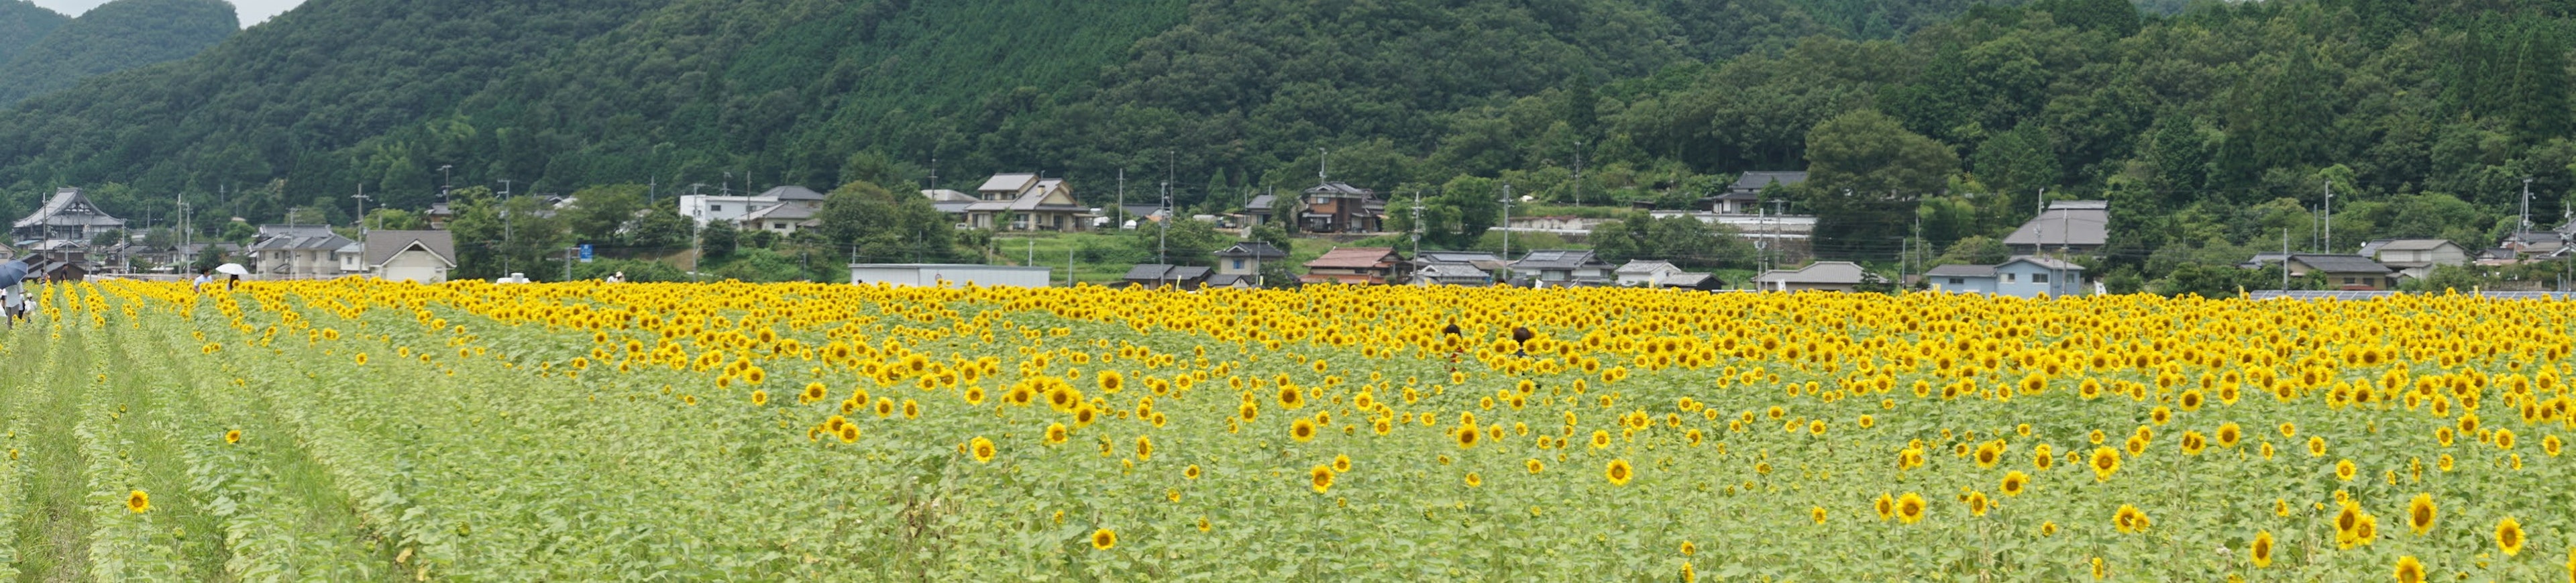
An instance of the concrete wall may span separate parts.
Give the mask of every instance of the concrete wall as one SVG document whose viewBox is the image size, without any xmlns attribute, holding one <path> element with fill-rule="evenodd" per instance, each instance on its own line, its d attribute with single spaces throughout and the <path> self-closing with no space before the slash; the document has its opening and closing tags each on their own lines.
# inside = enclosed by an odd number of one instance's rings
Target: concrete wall
<svg viewBox="0 0 2576 583">
<path fill-rule="evenodd" d="M 970 283 L 978 286 L 1044 287 L 1051 285 L 1052 268 L 972 265 L 867 264 L 850 266 L 852 283 L 858 285 L 871 285 L 879 283 L 900 286 L 935 286 L 944 280 L 948 287 L 962 287 Z"/>
</svg>

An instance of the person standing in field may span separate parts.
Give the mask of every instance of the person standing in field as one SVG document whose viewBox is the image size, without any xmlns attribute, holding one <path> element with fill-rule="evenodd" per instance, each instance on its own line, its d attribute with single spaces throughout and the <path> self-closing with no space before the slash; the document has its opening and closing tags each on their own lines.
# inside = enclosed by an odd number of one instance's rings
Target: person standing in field
<svg viewBox="0 0 2576 583">
<path fill-rule="evenodd" d="M 0 318 L 6 318 L 6 328 L 13 328 L 24 316 L 26 309 L 23 294 L 23 285 L 13 284 L 5 288 L 0 288 Z"/>
<path fill-rule="evenodd" d="M 206 269 L 200 269 L 196 277 L 192 283 L 192 290 L 198 293 L 203 293 L 205 286 L 212 282 L 211 271 Z"/>
</svg>

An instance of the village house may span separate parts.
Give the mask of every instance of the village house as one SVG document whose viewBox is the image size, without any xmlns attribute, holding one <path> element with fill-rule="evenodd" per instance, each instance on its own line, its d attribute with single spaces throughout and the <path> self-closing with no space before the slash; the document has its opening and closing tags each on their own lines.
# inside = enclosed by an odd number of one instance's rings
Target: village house
<svg viewBox="0 0 2576 583">
<path fill-rule="evenodd" d="M 746 217 L 783 204 L 794 203 L 810 207 L 818 205 L 825 195 L 808 188 L 793 185 L 775 187 L 756 195 L 740 196 L 690 194 L 679 196 L 678 214 L 689 217 L 702 228 L 714 221 L 734 221 L 743 228 L 777 230 L 764 225 L 742 222 Z M 783 230 L 792 231 L 795 227 L 791 225 Z"/>
<path fill-rule="evenodd" d="M 1807 180 L 1809 173 L 1801 171 L 1751 171 L 1743 174 L 1723 192 L 1699 199 L 1700 208 L 1719 214 L 1757 214 L 1760 210 L 1760 193 L 1774 184 L 1784 186 L 1800 184 Z"/>
<path fill-rule="evenodd" d="M 1334 283 L 1356 285 L 1380 285 L 1403 281 L 1409 274 L 1409 263 L 1390 247 L 1349 247 L 1332 249 L 1320 257 L 1305 264 L 1310 273 L 1299 277 L 1300 283 L 1311 284 Z"/>
<path fill-rule="evenodd" d="M 1259 281 L 1263 264 L 1273 261 L 1284 260 L 1289 254 L 1266 242 L 1256 241 L 1243 241 L 1212 254 L 1217 260 L 1216 274 L 1209 277 L 1208 283 L 1213 286 L 1245 288 L 1258 287 L 1265 282 Z"/>
<path fill-rule="evenodd" d="M 1377 198 L 1375 191 L 1339 182 L 1327 182 L 1302 192 L 1305 210 L 1299 214 L 1303 230 L 1316 233 L 1380 233 L 1385 202 Z"/>
<path fill-rule="evenodd" d="M 918 191 L 929 201 L 935 209 L 951 218 L 958 228 L 972 228 L 967 219 L 967 209 L 980 200 L 976 196 L 951 189 L 926 189 Z"/>
<path fill-rule="evenodd" d="M 2289 274 L 2294 277 L 2306 277 L 2312 273 L 2319 273 L 2333 289 L 2370 291 L 2394 289 L 2397 285 L 2396 273 L 2388 267 L 2361 255 L 2323 254 L 2295 254 L 2290 256 L 2286 264 Z"/>
<path fill-rule="evenodd" d="M 1449 285 L 1482 286 L 1494 284 L 1496 273 L 1508 272 L 1511 264 L 1493 253 L 1468 251 L 1423 251 L 1411 261 L 1412 278 L 1410 282 L 1415 285 Z"/>
<path fill-rule="evenodd" d="M 2377 239 L 2364 244 L 2356 254 L 2398 271 L 2400 277 L 2418 279 L 2429 276 L 2434 268 L 2440 266 L 2464 266 L 2472 260 L 2470 250 L 2451 241 L 2440 239 Z"/>
<path fill-rule="evenodd" d="M 1510 265 L 1515 278 L 1531 280 L 1533 287 L 1553 287 L 1609 284 L 1616 266 L 1600 261 L 1592 250 L 1537 250 Z"/>
<path fill-rule="evenodd" d="M 976 189 L 977 201 L 965 206 L 965 223 L 969 228 L 1017 231 L 1085 231 L 1096 216 L 1088 207 L 1082 206 L 1072 194 L 1069 186 L 1063 178 L 1044 178 L 1034 173 L 1004 173 L 993 175 Z"/>
<path fill-rule="evenodd" d="M 825 198 L 823 194 L 801 186 L 779 186 L 763 193 L 756 198 L 771 200 L 775 202 L 757 210 L 751 211 L 736 219 L 739 227 L 745 230 L 771 231 L 781 236 L 792 234 L 799 230 L 819 225 L 815 219 Z"/>
<path fill-rule="evenodd" d="M 1666 261 L 1657 260 L 1633 259 L 1615 269 L 1615 281 L 1619 286 L 1636 287 L 1653 287 L 1670 277 L 1686 273 L 1686 271 Z"/>
<path fill-rule="evenodd" d="M 1829 291 L 1852 292 L 1867 279 L 1867 271 L 1856 263 L 1845 261 L 1819 261 L 1795 270 L 1771 270 L 1755 277 L 1753 282 L 1758 290 L 1787 292 L 1802 291 Z"/>
<path fill-rule="evenodd" d="M 1160 264 L 1141 264 L 1133 266 L 1122 278 L 1129 286 L 1150 287 L 1170 286 L 1176 289 L 1196 289 L 1204 285 L 1210 276 L 1211 270 L 1207 267 Z"/>
<path fill-rule="evenodd" d="M 37 275 L 59 280 L 77 280 L 106 269 L 98 262 L 107 258 L 94 256 L 91 244 L 99 235 L 122 230 L 127 223 L 102 211 L 78 188 L 61 188 L 38 209 L 13 223 L 11 237 L 20 251 L 35 259 L 31 263 L 31 277 Z"/>
<path fill-rule="evenodd" d="M 249 253 L 256 264 L 254 270 L 262 279 L 275 280 L 325 279 L 347 275 L 338 252 L 357 241 L 339 235 L 326 225 L 305 225 L 279 224 L 259 226 L 253 242 L 249 247 Z"/>
<path fill-rule="evenodd" d="M 2027 255 L 2013 257 L 2003 263 L 1991 265 L 1945 265 L 1932 268 L 1923 275 L 1931 289 L 1944 292 L 1993 294 L 2027 298 L 2041 295 L 2062 296 L 2080 294 L 2083 268 L 2079 265 L 2053 258 Z"/>
<path fill-rule="evenodd" d="M 450 271 L 457 266 L 453 232 L 438 230 L 412 231 L 375 230 L 367 233 L 364 250 L 359 266 L 368 277 L 391 281 L 407 281 L 428 284 L 446 283 Z"/>
<path fill-rule="evenodd" d="M 2014 252 L 2091 254 L 2106 244 L 2108 233 L 2108 202 L 2102 201 L 2062 200 L 2048 203 L 2046 210 L 2022 225 L 2004 239 L 2004 244 Z"/>
</svg>

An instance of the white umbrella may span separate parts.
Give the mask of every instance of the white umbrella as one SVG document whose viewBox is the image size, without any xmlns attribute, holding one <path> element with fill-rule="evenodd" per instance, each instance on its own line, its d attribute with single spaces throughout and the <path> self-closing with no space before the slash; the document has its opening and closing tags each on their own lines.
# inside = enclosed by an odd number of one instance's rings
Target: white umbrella
<svg viewBox="0 0 2576 583">
<path fill-rule="evenodd" d="M 227 263 L 217 267 L 215 271 L 220 273 L 243 276 L 250 275 L 250 272 L 242 265 L 235 263 Z"/>
</svg>

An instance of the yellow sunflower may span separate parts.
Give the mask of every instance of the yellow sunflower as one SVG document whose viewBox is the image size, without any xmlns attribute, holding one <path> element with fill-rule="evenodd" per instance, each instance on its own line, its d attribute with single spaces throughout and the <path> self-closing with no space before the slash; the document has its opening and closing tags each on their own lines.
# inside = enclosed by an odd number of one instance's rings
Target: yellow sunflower
<svg viewBox="0 0 2576 583">
<path fill-rule="evenodd" d="M 2497 525 L 2494 532 L 2494 538 L 2500 550 L 2508 556 L 2515 556 L 2522 550 L 2526 541 L 2523 529 L 2516 519 L 2509 516 L 2500 521 Z"/>
<path fill-rule="evenodd" d="M 131 512 L 139 514 L 150 510 L 150 501 L 148 493 L 142 490 L 132 490 L 126 500 L 126 506 Z"/>
<path fill-rule="evenodd" d="M 2420 493 L 2411 499 L 2408 506 L 2408 525 L 2414 533 L 2420 535 L 2428 533 L 2435 523 L 2438 511 L 2438 507 L 2429 493 Z"/>
<path fill-rule="evenodd" d="M 2272 561 L 2275 550 L 2275 541 L 2271 532 L 2260 530 L 2254 540 L 2249 544 L 2248 553 L 2251 563 L 2258 568 L 2268 568 Z"/>
<path fill-rule="evenodd" d="M 1090 537 L 1091 545 L 1097 550 L 1109 550 L 1117 544 L 1117 535 L 1113 530 L 1106 528 L 1098 528 Z"/>
<path fill-rule="evenodd" d="M 1895 506 L 1895 515 L 1903 524 L 1914 524 L 1923 519 L 1928 508 L 1925 500 L 1916 493 L 1910 492 L 1896 499 Z"/>
<path fill-rule="evenodd" d="M 971 453 L 975 460 L 980 463 L 989 463 L 997 454 L 997 448 L 993 442 L 981 436 L 972 439 L 969 444 Z"/>
<path fill-rule="evenodd" d="M 2401 557 L 2394 567 L 2394 577 L 2400 583 L 2423 583 L 2426 577 L 2425 568 L 2417 558 L 2411 555 Z"/>
<path fill-rule="evenodd" d="M 1611 460 L 1605 469 L 1605 478 L 1613 484 L 1623 486 L 1633 478 L 1633 467 L 1623 458 Z"/>
<path fill-rule="evenodd" d="M 1335 475 L 1331 467 L 1321 464 L 1312 467 L 1309 473 L 1311 489 L 1318 494 L 1326 493 L 1334 483 Z"/>
<path fill-rule="evenodd" d="M 2107 482 L 2110 476 L 2118 470 L 2121 464 L 2121 457 L 2116 450 L 2106 447 L 2097 447 L 2090 457 L 2089 466 L 2093 471 L 2098 482 Z"/>
</svg>

